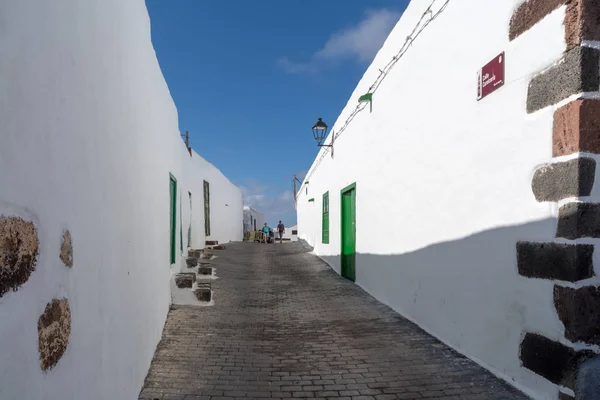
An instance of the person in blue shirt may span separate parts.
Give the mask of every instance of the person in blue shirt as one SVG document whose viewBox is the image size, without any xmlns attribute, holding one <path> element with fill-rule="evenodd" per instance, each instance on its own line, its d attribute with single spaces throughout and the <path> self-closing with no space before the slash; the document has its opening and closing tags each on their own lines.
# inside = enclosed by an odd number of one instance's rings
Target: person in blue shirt
<svg viewBox="0 0 600 400">
<path fill-rule="evenodd" d="M 264 234 L 264 239 L 265 243 L 269 243 L 268 242 L 269 235 L 271 230 L 267 223 L 265 223 L 263 229 L 262 227 L 262 231 Z"/>
</svg>

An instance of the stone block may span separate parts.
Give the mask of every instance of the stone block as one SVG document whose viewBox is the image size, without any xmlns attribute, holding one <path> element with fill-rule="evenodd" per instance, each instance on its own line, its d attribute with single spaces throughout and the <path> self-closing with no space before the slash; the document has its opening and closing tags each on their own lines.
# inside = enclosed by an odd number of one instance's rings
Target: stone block
<svg viewBox="0 0 600 400">
<path fill-rule="evenodd" d="M 192 288 L 193 284 L 196 280 L 196 276 L 195 273 L 180 273 L 175 276 L 175 282 L 178 288 Z"/>
<path fill-rule="evenodd" d="M 226 248 L 225 246 L 221 244 L 221 245 L 214 246 L 213 249 L 218 250 L 225 250 Z"/>
<path fill-rule="evenodd" d="M 55 299 L 50 303 L 48 303 L 43 314 L 39 317 L 38 324 L 38 345 L 40 357 L 40 367 L 45 371 L 54 367 L 65 352 L 68 344 L 71 328 L 71 315 L 68 300 L 64 299 L 59 300 Z"/>
<path fill-rule="evenodd" d="M 37 259 L 39 242 L 37 234 L 37 230 L 33 223 L 17 217 L 10 217 L 0 216 L 0 298 L 10 290 L 15 291 L 27 281 L 35 269 Z"/>
<path fill-rule="evenodd" d="M 554 302 L 559 318 L 565 326 L 565 337 L 572 342 L 584 342 L 590 344 L 600 344 L 600 288 L 588 286 L 577 289 L 568 288 L 568 287 L 555 286 L 554 291 Z"/>
<path fill-rule="evenodd" d="M 520 345 L 520 359 L 523 366 L 548 380 L 553 383 L 565 386 L 572 389 L 574 385 L 574 375 L 578 360 L 578 355 L 573 349 L 564 345 L 537 334 L 527 333 Z"/>
<path fill-rule="evenodd" d="M 72 268 L 73 264 L 73 255 L 72 240 L 70 232 L 67 229 L 63 234 L 63 236 L 60 251 L 60 258 L 63 262 L 68 268 Z"/>
<path fill-rule="evenodd" d="M 203 250 L 201 249 L 192 249 L 188 250 L 188 257 L 199 258 L 200 258 L 203 252 Z"/>
<path fill-rule="evenodd" d="M 566 198 L 588 196 L 590 195 L 593 187 L 595 178 L 596 164 L 595 160 L 591 158 L 582 157 L 563 162 L 547 164 L 537 169 L 532 180 L 532 190 L 538 202 L 556 202 Z"/>
<path fill-rule="evenodd" d="M 188 256 L 187 260 L 186 258 L 186 263 L 188 268 L 193 268 L 197 266 L 198 264 L 198 258 Z"/>
<path fill-rule="evenodd" d="M 600 88 L 600 51 L 587 47 L 576 47 L 565 54 L 559 63 L 532 79 L 529 85 L 527 100 L 527 112 L 532 113 L 548 106 L 554 105 L 571 96 L 583 92 L 597 92 Z"/>
<path fill-rule="evenodd" d="M 566 2 L 566 0 L 527 0 L 518 7 L 511 18 L 509 29 L 509 37 L 511 41 L 530 29 L 539 22 L 546 16 Z"/>
<path fill-rule="evenodd" d="M 212 268 L 210 267 L 202 267 L 202 266 L 198 268 L 198 273 L 201 275 L 212 275 Z"/>
<path fill-rule="evenodd" d="M 205 245 L 209 246 L 213 246 L 218 245 L 218 241 L 211 241 L 213 240 L 209 241 L 207 241 L 209 240 L 205 241 Z"/>
<path fill-rule="evenodd" d="M 574 202 L 563 205 L 559 210 L 559 216 L 556 236 L 568 239 L 574 239 L 587 237 L 592 238 L 600 238 L 600 204 L 596 203 L 588 203 Z"/>
<path fill-rule="evenodd" d="M 570 244 L 534 242 L 517 242 L 517 264 L 519 274 L 526 277 L 533 278 L 556 280 L 560 280 L 572 282 L 590 278 L 594 275 L 593 262 L 592 258 L 595 246 L 587 244 Z"/>
<path fill-rule="evenodd" d="M 583 41 L 600 41 L 600 0 L 571 0 L 567 2 L 567 9 L 564 23 L 566 32 L 565 37 L 567 44 L 567 48 L 570 49 L 581 45 Z"/>
<path fill-rule="evenodd" d="M 596 154 L 600 154 L 600 100 L 577 100 L 566 105 L 560 108 L 556 111 L 554 116 L 553 137 L 553 156 L 557 157 L 579 152 L 586 152 Z"/>
<path fill-rule="evenodd" d="M 198 300 L 204 302 L 210 302 L 211 300 L 211 291 L 210 287 L 202 286 L 203 287 L 198 287 L 194 292 L 195 295 Z"/>
</svg>

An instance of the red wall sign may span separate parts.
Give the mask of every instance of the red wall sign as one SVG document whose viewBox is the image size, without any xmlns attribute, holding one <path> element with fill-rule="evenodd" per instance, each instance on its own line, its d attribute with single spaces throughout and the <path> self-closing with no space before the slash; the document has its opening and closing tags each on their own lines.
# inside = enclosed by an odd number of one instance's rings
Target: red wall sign
<svg viewBox="0 0 600 400">
<path fill-rule="evenodd" d="M 493 92 L 505 84 L 505 54 L 503 51 L 501 54 L 482 68 L 478 75 L 478 95 L 477 100 L 480 100 Z"/>
</svg>

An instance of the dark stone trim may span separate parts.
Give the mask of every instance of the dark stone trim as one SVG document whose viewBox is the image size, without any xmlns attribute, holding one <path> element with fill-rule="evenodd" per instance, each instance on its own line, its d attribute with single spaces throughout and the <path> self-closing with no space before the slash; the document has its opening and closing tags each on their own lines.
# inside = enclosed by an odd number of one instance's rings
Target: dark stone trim
<svg viewBox="0 0 600 400">
<path fill-rule="evenodd" d="M 554 291 L 554 303 L 560 319 L 565 327 L 565 337 L 572 342 L 584 342 L 590 344 L 600 344 L 600 289 L 592 286 L 589 286 L 578 289 L 574 289 L 566 287 L 555 286 Z"/>
<path fill-rule="evenodd" d="M 571 244 L 528 242 L 517 242 L 517 265 L 519 274 L 526 277 L 533 278 L 568 281 L 573 282 L 593 277 L 594 273 L 592 257 L 594 250 L 594 245 L 578 244 Z"/>
<path fill-rule="evenodd" d="M 571 348 L 540 335 L 531 333 L 527 333 L 520 345 L 520 359 L 523 366 L 548 380 L 553 383 L 573 389 L 575 373 L 580 362 L 594 355 L 590 352 L 576 352 Z"/>
<path fill-rule="evenodd" d="M 595 177 L 596 163 L 594 159 L 582 157 L 563 162 L 547 164 L 537 169 L 532 180 L 532 190 L 538 202 L 556 202 L 565 198 L 586 196 L 590 196 L 594 183 Z"/>
<path fill-rule="evenodd" d="M 533 78 L 529 85 L 527 101 L 527 112 L 532 113 L 548 106 L 556 104 L 572 95 L 583 92 L 596 92 L 600 90 L 600 52 L 595 49 L 584 47 L 576 47 L 565 54 L 559 63 L 545 72 Z"/>
<path fill-rule="evenodd" d="M 566 2 L 566 0 L 528 0 L 519 6 L 511 18 L 509 30 L 509 37 L 511 41 L 530 29 L 539 22 L 546 16 Z"/>
<path fill-rule="evenodd" d="M 600 204 L 596 203 L 589 203 L 573 202 L 562 206 L 559 210 L 559 216 L 556 236 L 559 237 L 573 240 L 574 239 L 587 237 L 592 238 L 600 238 Z"/>
</svg>

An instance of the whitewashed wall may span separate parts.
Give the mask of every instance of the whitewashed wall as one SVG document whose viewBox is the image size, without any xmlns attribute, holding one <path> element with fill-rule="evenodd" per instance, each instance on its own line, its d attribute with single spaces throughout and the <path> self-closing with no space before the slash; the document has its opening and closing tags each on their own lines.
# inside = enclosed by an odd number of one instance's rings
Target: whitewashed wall
<svg viewBox="0 0 600 400">
<path fill-rule="evenodd" d="M 314 164 L 306 179 L 311 182 L 298 191 L 298 222 L 300 238 L 307 240 L 335 271 L 340 271 L 340 190 L 356 181 L 357 251 L 356 283 L 403 315 L 536 398 L 556 398 L 558 388 L 519 365 L 519 345 L 523 331 L 538 332 L 558 341 L 562 328 L 553 308 L 551 282 L 523 278 L 517 274 L 515 245 L 518 240 L 551 240 L 554 235 L 556 206 L 535 202 L 530 183 L 534 168 L 551 158 L 552 110 L 544 110 L 532 115 L 526 115 L 526 88 L 532 75 L 555 63 L 566 48 L 563 23 L 565 8 L 558 9 L 515 42 L 508 42 L 509 21 L 520 0 L 486 1 L 483 7 L 481 0 L 450 1 L 446 10 L 427 27 L 383 82 L 374 96 L 372 114 L 367 106 L 335 141 L 335 159 L 328 154 L 316 169 Z M 356 88 L 332 129 L 338 132 L 364 93 L 400 48 L 431 1 L 413 0 Z M 507 85 L 477 103 L 477 70 L 505 50 Z M 330 191 L 330 244 L 321 244 L 321 220 L 322 194 Z"/>
<path fill-rule="evenodd" d="M 0 2 L 0 191 L 0 215 L 16 215 L 35 222 L 41 245 L 36 270 L 19 290 L 0 297 L 0 399 L 136 399 L 161 333 L 169 305 L 169 172 L 177 178 L 183 206 L 178 210 L 177 265 L 181 263 L 179 226 L 183 223 L 184 253 L 189 223 L 188 191 L 193 192 L 193 247 L 204 247 L 202 180 L 211 181 L 213 234 L 221 241 L 242 239 L 242 193 L 212 166 L 195 154 L 191 159 L 179 135 L 177 112 L 160 69 L 151 43 L 148 13 L 143 0 L 90 0 L 77 2 L 24 0 Z M 47 373 L 41 372 L 37 344 L 37 321 L 49 301 L 66 296 L 73 314 L 68 349 L 55 367 Z M 73 237 L 74 266 L 68 270 L 58 258 L 63 229 L 69 229 Z"/>
</svg>

